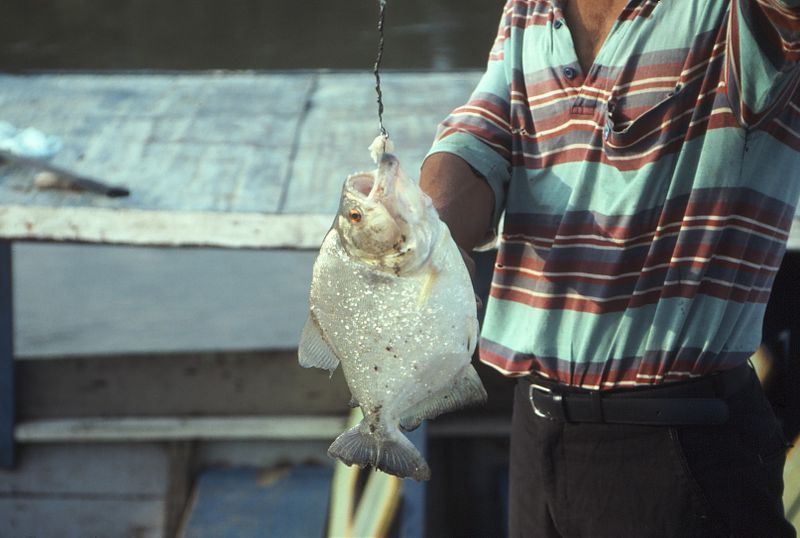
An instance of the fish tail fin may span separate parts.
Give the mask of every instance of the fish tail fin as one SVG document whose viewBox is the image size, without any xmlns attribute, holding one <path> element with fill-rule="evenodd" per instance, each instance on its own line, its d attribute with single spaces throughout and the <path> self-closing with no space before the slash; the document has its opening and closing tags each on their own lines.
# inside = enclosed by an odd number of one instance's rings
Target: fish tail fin
<svg viewBox="0 0 800 538">
<path fill-rule="evenodd" d="M 411 478 L 418 481 L 430 479 L 430 470 L 425 460 L 413 444 L 395 428 L 394 431 L 384 431 L 380 439 L 374 434 L 369 432 L 368 427 L 363 422 L 340 434 L 328 449 L 328 455 L 338 459 L 348 465 L 356 464 L 362 467 L 370 465 L 389 474 L 404 478 Z"/>
</svg>

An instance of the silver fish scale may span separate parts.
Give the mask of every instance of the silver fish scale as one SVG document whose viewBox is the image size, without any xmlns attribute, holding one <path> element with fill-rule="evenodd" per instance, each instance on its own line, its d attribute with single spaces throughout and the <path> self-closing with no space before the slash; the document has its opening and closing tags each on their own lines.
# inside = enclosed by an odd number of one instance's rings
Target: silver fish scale
<svg viewBox="0 0 800 538">
<path fill-rule="evenodd" d="M 311 307 L 326 338 L 340 360 L 350 389 L 370 422 L 380 429 L 395 427 L 400 415 L 412 405 L 430 396 L 453 381 L 454 376 L 467 364 L 477 336 L 474 297 L 470 280 L 458 250 L 446 231 L 434 249 L 426 268 L 412 276 L 397 276 L 377 270 L 352 260 L 342 246 L 336 231 L 332 229 L 325 239 L 314 267 L 314 276 L 310 297 Z M 433 271 L 435 275 L 425 301 L 419 298 Z"/>
</svg>

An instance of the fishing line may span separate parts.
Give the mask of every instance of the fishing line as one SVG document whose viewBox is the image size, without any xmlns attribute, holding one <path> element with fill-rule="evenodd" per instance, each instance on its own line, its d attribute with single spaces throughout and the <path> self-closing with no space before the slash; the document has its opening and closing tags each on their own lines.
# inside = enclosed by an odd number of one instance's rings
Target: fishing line
<svg viewBox="0 0 800 538">
<path fill-rule="evenodd" d="M 388 133 L 383 124 L 383 116 L 384 106 L 382 96 L 380 74 L 380 68 L 384 50 L 384 33 L 385 11 L 387 0 L 379 0 L 380 8 L 378 23 L 379 39 L 378 51 L 373 70 L 376 82 L 375 90 L 377 94 L 378 114 L 380 132 L 382 136 L 388 138 Z"/>
</svg>

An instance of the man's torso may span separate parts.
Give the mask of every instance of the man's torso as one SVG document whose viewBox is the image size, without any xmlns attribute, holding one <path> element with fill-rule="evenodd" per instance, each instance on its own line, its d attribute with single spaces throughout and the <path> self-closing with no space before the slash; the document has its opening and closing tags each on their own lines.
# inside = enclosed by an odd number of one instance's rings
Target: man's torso
<svg viewBox="0 0 800 538">
<path fill-rule="evenodd" d="M 585 2 L 510 0 L 486 74 L 466 106 L 456 110 L 440 128 L 441 147 L 458 154 L 460 145 L 470 149 L 460 154 L 479 171 L 482 159 L 493 164 L 483 170 L 505 210 L 505 221 L 483 329 L 481 359 L 511 376 L 534 371 L 572 385 L 606 389 L 690 378 L 741 364 L 758 346 L 764 308 L 783 253 L 800 188 L 800 182 L 786 179 L 797 165 L 800 146 L 800 105 L 797 70 L 781 61 L 793 61 L 791 30 L 784 37 L 790 48 L 778 55 L 748 31 L 759 22 L 750 12 L 761 4 L 734 0 L 721 2 L 632 0 L 619 11 L 620 2 L 603 2 L 602 18 Z M 595 22 L 582 45 L 578 20 Z M 497 154 L 507 162 L 510 174 L 493 173 L 501 167 Z"/>
</svg>

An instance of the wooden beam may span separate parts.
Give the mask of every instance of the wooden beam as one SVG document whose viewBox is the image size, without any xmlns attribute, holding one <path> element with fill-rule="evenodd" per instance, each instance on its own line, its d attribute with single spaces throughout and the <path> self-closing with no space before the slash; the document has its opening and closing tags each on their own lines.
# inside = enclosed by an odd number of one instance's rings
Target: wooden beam
<svg viewBox="0 0 800 538">
<path fill-rule="evenodd" d="M 177 212 L 153 210 L 30 206 L 0 206 L 0 239 L 12 240 L 49 241 L 106 244 L 121 244 L 134 246 L 207 247 L 253 249 L 277 248 L 294 249 L 318 249 L 333 220 L 333 214 L 308 214 L 304 215 L 212 212 Z"/>
<path fill-rule="evenodd" d="M 25 443 L 50 442 L 115 442 L 184 440 L 220 440 L 229 439 L 252 440 L 262 439 L 277 440 L 332 440 L 343 431 L 346 423 L 345 417 L 328 416 L 324 417 L 292 416 L 270 417 L 239 417 L 190 418 L 168 417 L 138 418 L 102 418 L 98 417 L 75 419 L 43 419 L 18 422 L 15 431 L 15 437 L 18 442 Z"/>
<path fill-rule="evenodd" d="M 316 369 L 305 369 L 298 366 L 296 351 L 274 352 L 243 352 L 236 352 L 80 357 L 16 361 L 17 393 L 17 416 L 19 420 L 38 419 L 75 419 L 83 417 L 259 417 L 286 416 L 342 416 L 347 413 L 350 394 L 342 374 L 338 372 L 331 379 L 327 371 Z"/>
<path fill-rule="evenodd" d="M 113 418 L 96 417 L 22 420 L 16 424 L 15 437 L 17 442 L 28 443 L 73 442 L 127 442 L 193 440 L 332 440 L 346 428 L 346 416 L 318 416 L 268 416 L 190 417 L 135 417 Z M 428 423 L 427 431 L 431 437 L 463 437 L 508 436 L 510 428 L 509 422 L 505 417 L 499 418 L 457 417 L 451 418 L 443 417 Z"/>
</svg>

